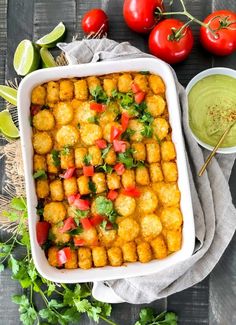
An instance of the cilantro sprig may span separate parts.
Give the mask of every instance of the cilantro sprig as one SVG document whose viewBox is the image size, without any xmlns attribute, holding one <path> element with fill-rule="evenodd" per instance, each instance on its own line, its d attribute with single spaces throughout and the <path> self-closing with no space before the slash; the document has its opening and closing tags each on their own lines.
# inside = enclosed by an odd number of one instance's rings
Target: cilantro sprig
<svg viewBox="0 0 236 325">
<path fill-rule="evenodd" d="M 47 179 L 47 175 L 45 170 L 40 170 L 36 171 L 33 175 L 33 178 L 36 179 L 42 179 L 40 180 L 44 179 Z"/>
<path fill-rule="evenodd" d="M 139 320 L 133 325 L 177 325 L 178 318 L 176 314 L 173 312 L 163 312 L 157 315 L 155 314 L 153 309 L 148 307 L 146 308 L 142 308 L 139 315 Z"/>
</svg>

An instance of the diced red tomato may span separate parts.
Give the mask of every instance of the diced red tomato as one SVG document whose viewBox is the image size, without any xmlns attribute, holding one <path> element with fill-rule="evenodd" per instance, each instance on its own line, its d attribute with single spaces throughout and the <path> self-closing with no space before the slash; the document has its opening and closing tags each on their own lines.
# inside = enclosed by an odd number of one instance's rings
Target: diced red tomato
<svg viewBox="0 0 236 325">
<path fill-rule="evenodd" d="M 61 266 L 67 262 L 71 257 L 71 249 L 70 247 L 66 247 L 62 249 L 57 252 L 57 261 L 59 266 Z"/>
<path fill-rule="evenodd" d="M 128 196 L 135 197 L 139 197 L 141 193 L 140 192 L 138 188 L 134 187 L 129 187 L 125 188 L 122 192 L 124 194 Z"/>
<path fill-rule="evenodd" d="M 91 166 L 83 166 L 83 172 L 84 176 L 89 176 L 87 177 L 92 176 L 94 175 L 94 166 L 90 165 Z"/>
<path fill-rule="evenodd" d="M 119 138 L 122 133 L 122 130 L 121 129 L 114 126 L 111 127 L 111 132 L 110 136 L 111 142 L 114 140 Z"/>
<path fill-rule="evenodd" d="M 76 168 L 74 167 L 70 167 L 72 168 L 68 168 L 63 175 L 60 175 L 61 178 L 68 179 L 72 177 L 74 173 Z"/>
<path fill-rule="evenodd" d="M 122 130 L 123 132 L 126 131 L 127 127 L 128 127 L 129 119 L 129 114 L 127 112 L 123 112 L 121 116 L 121 120 Z"/>
<path fill-rule="evenodd" d="M 105 149 L 107 146 L 107 142 L 103 139 L 99 139 L 95 141 L 96 145 L 101 149 Z"/>
<path fill-rule="evenodd" d="M 81 226 L 82 224 L 83 229 L 87 230 L 93 227 L 92 223 L 90 222 L 89 218 L 81 218 L 80 220 Z"/>
<path fill-rule="evenodd" d="M 93 215 L 90 219 L 91 224 L 95 227 L 96 226 L 100 224 L 104 219 L 104 217 L 100 215 L 96 214 L 97 215 Z"/>
<path fill-rule="evenodd" d="M 76 198 L 80 198 L 82 196 L 79 194 L 74 194 L 67 197 L 67 199 L 69 204 L 72 205 L 76 199 Z"/>
<path fill-rule="evenodd" d="M 118 192 L 114 190 L 110 190 L 108 193 L 107 198 L 113 201 L 117 198 L 118 194 Z"/>
<path fill-rule="evenodd" d="M 119 140 L 113 140 L 114 151 L 115 150 L 117 152 L 124 152 L 126 151 L 126 147 L 127 145 L 125 141 Z"/>
<path fill-rule="evenodd" d="M 135 94 L 135 102 L 138 104 L 140 104 L 144 99 L 146 95 L 146 93 L 142 91 L 141 91 Z"/>
<path fill-rule="evenodd" d="M 131 88 L 134 94 L 135 94 L 139 92 L 141 92 L 141 90 L 139 86 L 135 83 L 133 82 L 131 86 Z"/>
<path fill-rule="evenodd" d="M 49 230 L 51 226 L 50 223 L 49 223 L 45 221 L 38 221 L 36 225 L 36 233 L 37 241 L 40 246 L 44 244 L 47 241 L 48 235 Z"/>
<path fill-rule="evenodd" d="M 41 107 L 42 106 L 38 105 L 33 104 L 33 106 L 32 104 L 30 108 L 31 114 L 32 115 L 34 116 L 35 115 L 40 111 Z"/>
<path fill-rule="evenodd" d="M 114 167 L 114 169 L 118 175 L 122 175 L 124 173 L 125 169 L 124 164 L 122 163 L 117 163 Z"/>
<path fill-rule="evenodd" d="M 74 245 L 77 246 L 84 246 L 85 244 L 85 240 L 82 238 L 78 238 L 74 237 L 73 242 L 74 240 Z"/>
<path fill-rule="evenodd" d="M 59 231 L 61 232 L 59 233 L 64 233 L 68 231 L 76 228 L 76 224 L 74 220 L 74 218 L 70 217 L 64 220 L 64 224 L 63 227 L 61 227 Z"/>
<path fill-rule="evenodd" d="M 87 200 L 82 199 L 78 198 L 77 197 L 73 203 L 74 206 L 80 210 L 84 211 L 89 209 L 90 207 L 90 202 Z"/>
<path fill-rule="evenodd" d="M 98 112 L 104 112 L 106 107 L 104 104 L 97 103 L 95 102 L 91 102 L 90 105 L 90 109 L 95 111 Z"/>
</svg>

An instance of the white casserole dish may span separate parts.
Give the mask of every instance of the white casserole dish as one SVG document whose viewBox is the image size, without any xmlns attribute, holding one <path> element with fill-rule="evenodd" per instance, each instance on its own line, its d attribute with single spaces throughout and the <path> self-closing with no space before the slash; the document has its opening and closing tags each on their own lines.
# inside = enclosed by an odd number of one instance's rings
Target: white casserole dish
<svg viewBox="0 0 236 325">
<path fill-rule="evenodd" d="M 40 70 L 32 73 L 23 79 L 18 90 L 18 107 L 21 141 L 23 158 L 25 177 L 27 201 L 29 220 L 29 228 L 33 259 L 38 272 L 47 279 L 59 283 L 68 283 L 89 282 L 140 276 L 151 274 L 170 267 L 174 270 L 175 264 L 191 256 L 193 252 L 195 240 L 194 223 L 188 175 L 186 161 L 185 150 L 181 127 L 179 103 L 174 80 L 170 67 L 161 60 L 145 58 L 143 59 L 135 59 L 94 63 L 79 65 L 51 68 Z M 102 75 L 116 72 L 131 71 L 141 71 L 146 70 L 159 75 L 163 78 L 166 86 L 166 95 L 170 118 L 170 123 L 173 130 L 173 141 L 175 145 L 177 154 L 177 161 L 179 176 L 178 184 L 181 192 L 181 207 L 184 221 L 183 228 L 183 238 L 181 250 L 173 254 L 162 260 L 154 260 L 146 264 L 142 264 L 138 262 L 119 267 L 114 267 L 108 266 L 101 268 L 94 268 L 87 270 L 78 269 L 70 270 L 53 268 L 49 265 L 44 253 L 38 244 L 36 238 L 36 224 L 38 217 L 36 213 L 37 200 L 35 189 L 34 180 L 32 176 L 33 166 L 32 160 L 33 154 L 32 142 L 31 141 L 32 132 L 30 124 L 30 112 L 31 94 L 32 90 L 35 86 L 51 80 L 57 80 L 63 78 L 81 77 L 93 75 Z"/>
</svg>

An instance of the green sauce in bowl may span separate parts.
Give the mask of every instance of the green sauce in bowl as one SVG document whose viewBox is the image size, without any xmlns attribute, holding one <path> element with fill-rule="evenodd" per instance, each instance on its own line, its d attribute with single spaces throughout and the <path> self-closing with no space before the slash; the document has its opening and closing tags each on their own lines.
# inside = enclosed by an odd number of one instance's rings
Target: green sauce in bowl
<svg viewBox="0 0 236 325">
<path fill-rule="evenodd" d="M 198 138 L 203 142 L 214 147 L 217 143 L 227 127 L 236 119 L 236 78 L 220 74 L 216 74 L 205 77 L 196 83 L 191 89 L 188 95 L 189 117 L 189 125 L 192 131 L 195 135 Z M 222 147 L 232 147 L 236 146 L 236 123 L 231 129 L 221 146 Z"/>
</svg>

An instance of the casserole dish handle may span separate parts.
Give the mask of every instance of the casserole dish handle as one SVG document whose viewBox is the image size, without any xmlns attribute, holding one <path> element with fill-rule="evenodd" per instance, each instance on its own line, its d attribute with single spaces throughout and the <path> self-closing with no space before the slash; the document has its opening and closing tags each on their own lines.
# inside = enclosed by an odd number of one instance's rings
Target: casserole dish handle
<svg viewBox="0 0 236 325">
<path fill-rule="evenodd" d="M 95 299 L 102 302 L 109 303 L 124 303 L 125 301 L 118 296 L 113 290 L 113 289 L 108 286 L 107 284 L 102 281 L 97 281 L 99 282 L 93 282 L 93 285 L 92 294 Z"/>
</svg>

